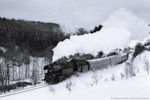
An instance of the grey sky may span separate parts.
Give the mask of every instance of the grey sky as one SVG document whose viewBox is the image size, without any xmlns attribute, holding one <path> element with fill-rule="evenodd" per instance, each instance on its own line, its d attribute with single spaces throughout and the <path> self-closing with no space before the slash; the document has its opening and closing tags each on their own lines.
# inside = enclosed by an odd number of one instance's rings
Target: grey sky
<svg viewBox="0 0 150 100">
<path fill-rule="evenodd" d="M 0 17 L 14 18 L 19 19 L 23 19 L 40 21 L 49 22 L 55 22 L 65 26 L 67 29 L 72 30 L 79 27 L 83 27 L 87 29 L 92 29 L 95 25 L 99 25 L 101 23 L 112 13 L 119 8 L 122 7 L 129 9 L 139 17 L 145 19 L 149 24 L 150 22 L 150 0 L 0 0 Z"/>
</svg>

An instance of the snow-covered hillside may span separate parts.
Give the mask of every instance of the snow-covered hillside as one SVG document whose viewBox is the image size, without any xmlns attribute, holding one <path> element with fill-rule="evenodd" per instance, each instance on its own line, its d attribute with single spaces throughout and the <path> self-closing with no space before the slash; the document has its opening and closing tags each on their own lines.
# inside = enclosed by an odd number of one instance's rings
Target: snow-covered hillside
<svg viewBox="0 0 150 100">
<path fill-rule="evenodd" d="M 146 51 L 136 57 L 133 63 L 134 68 L 135 76 L 126 78 L 125 73 L 126 66 L 126 62 L 119 65 L 114 66 L 110 66 L 109 68 L 101 70 L 95 71 L 96 72 L 91 71 L 84 73 L 80 73 L 58 84 L 49 86 L 41 89 L 35 90 L 28 92 L 3 98 L 0 99 L 2 100 L 12 100 L 12 98 L 16 100 L 66 100 L 84 100 L 82 99 L 91 100 L 104 100 L 119 99 L 124 100 L 122 99 L 133 100 L 149 100 L 150 98 L 150 76 L 145 68 L 146 66 L 144 62 L 144 61 L 148 61 L 148 65 L 150 62 L 150 52 Z"/>
</svg>

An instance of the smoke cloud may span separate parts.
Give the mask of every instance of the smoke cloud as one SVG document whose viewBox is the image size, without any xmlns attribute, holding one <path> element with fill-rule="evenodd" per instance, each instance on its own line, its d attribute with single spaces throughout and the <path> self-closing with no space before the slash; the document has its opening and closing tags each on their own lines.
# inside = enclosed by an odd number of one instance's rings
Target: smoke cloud
<svg viewBox="0 0 150 100">
<path fill-rule="evenodd" d="M 131 40 L 137 39 L 140 40 L 147 36 L 148 36 L 148 25 L 143 19 L 139 18 L 136 16 L 130 11 L 126 9 L 122 8 L 120 8 L 109 16 L 103 23 L 104 26 L 102 30 L 93 34 L 87 34 L 80 36 L 71 36 L 70 39 L 67 39 L 62 42 L 59 42 L 57 46 L 53 49 L 54 54 L 53 57 L 53 61 L 55 61 L 60 58 L 64 56 L 68 57 L 69 55 L 77 53 L 90 53 L 96 55 L 99 51 L 103 51 L 104 53 L 108 53 L 113 50 L 117 48 L 123 48 L 127 46 Z"/>
</svg>

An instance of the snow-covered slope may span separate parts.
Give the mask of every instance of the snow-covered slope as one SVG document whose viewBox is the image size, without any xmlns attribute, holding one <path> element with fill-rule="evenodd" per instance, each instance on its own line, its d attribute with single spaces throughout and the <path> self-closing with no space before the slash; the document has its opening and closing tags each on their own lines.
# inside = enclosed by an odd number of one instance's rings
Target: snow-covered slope
<svg viewBox="0 0 150 100">
<path fill-rule="evenodd" d="M 79 88 L 70 92 L 65 88 L 63 86 L 61 90 L 55 90 L 57 91 L 54 93 L 49 91 L 51 90 L 48 87 L 36 90 L 35 90 L 28 92 L 16 95 L 11 96 L 9 97 L 1 98 L 1 100 L 111 100 L 111 98 L 150 98 L 150 94 L 149 96 L 150 90 L 150 76 L 146 75 L 142 76 L 136 77 L 134 77 L 127 80 L 121 80 L 117 81 L 105 82 L 105 84 L 101 84 L 101 85 L 94 86 L 87 88 Z M 139 99 L 134 99 L 137 100 L 141 100 Z M 145 99 L 148 100 L 150 99 Z M 57 92 L 59 91 L 59 93 Z"/>
<path fill-rule="evenodd" d="M 143 62 L 143 59 L 150 61 L 149 56 L 150 58 L 150 52 L 147 51 L 145 52 L 135 58 L 133 66 L 134 66 L 136 76 L 132 77 L 128 77 L 128 79 L 127 80 L 125 76 L 124 77 L 121 75 L 125 75 L 125 72 L 126 63 L 114 66 L 111 66 L 107 69 L 100 70 L 96 71 L 95 72 L 91 71 L 85 73 L 81 73 L 70 78 L 58 84 L 47 87 L 41 89 L 35 90 L 28 92 L 4 98 L 1 98 L 1 100 L 12 100 L 12 98 L 16 100 L 66 100 L 84 100 L 82 99 L 91 100 L 107 100 L 116 99 L 118 98 L 122 100 L 124 98 L 125 99 L 132 100 L 130 99 L 141 100 L 146 99 L 146 100 L 150 99 L 150 76 L 145 69 L 145 66 Z M 149 57 L 145 57 L 146 54 Z"/>
</svg>

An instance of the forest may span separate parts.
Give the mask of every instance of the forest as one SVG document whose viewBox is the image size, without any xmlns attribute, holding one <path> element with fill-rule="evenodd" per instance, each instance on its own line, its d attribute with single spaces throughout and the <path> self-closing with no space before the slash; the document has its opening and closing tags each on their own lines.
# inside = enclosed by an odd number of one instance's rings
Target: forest
<svg viewBox="0 0 150 100">
<path fill-rule="evenodd" d="M 1 18 L 0 16 L 0 84 L 1 88 L 8 86 L 14 81 L 17 80 L 31 79 L 33 80 L 37 79 L 37 77 L 41 76 L 43 72 L 41 72 L 44 65 L 44 64 L 38 65 L 42 62 L 39 62 L 38 58 L 45 58 L 45 60 L 49 63 L 50 63 L 53 55 L 52 49 L 56 46 L 58 42 L 62 41 L 65 39 L 70 37 L 70 35 L 64 33 L 61 28 L 59 24 L 53 23 L 47 23 L 36 21 L 29 21 L 21 19 L 17 20 L 15 19 Z"/>
<path fill-rule="evenodd" d="M 37 80 L 43 75 L 43 69 L 44 65 L 51 63 L 52 59 L 53 53 L 52 49 L 61 41 L 66 40 L 64 39 L 69 39 L 71 35 L 82 35 L 86 34 L 93 33 L 100 30 L 103 26 L 101 25 L 97 26 L 92 30 L 88 31 L 83 28 L 78 28 L 73 34 L 64 32 L 59 24 L 55 23 L 48 23 L 37 21 L 30 21 L 22 19 L 18 19 L 18 20 L 14 19 L 2 18 L 0 16 L 0 84 L 0 88 L 4 88 L 8 87 L 9 88 L 14 86 L 10 86 L 14 81 L 18 80 L 31 79 L 33 82 L 33 84 L 36 84 Z M 90 58 L 93 56 L 86 54 L 88 55 L 82 55 L 89 58 L 90 56 Z M 73 57 L 70 58 L 72 58 L 78 56 L 78 54 Z M 6 91 L 8 90 L 6 89 L 2 89 Z M 41 62 L 44 61 L 45 63 Z"/>
<path fill-rule="evenodd" d="M 46 56 L 48 55 L 44 53 L 47 51 L 48 51 L 52 53 L 51 49 L 55 47 L 59 41 L 61 41 L 67 38 L 64 33 L 61 29 L 59 24 L 51 23 L 46 23 L 33 21 L 19 20 L 12 19 L 0 18 L 0 46 L 1 46 L 8 49 L 7 53 L 8 52 L 11 51 L 11 52 L 16 50 L 14 49 L 18 49 L 19 52 L 24 52 L 28 51 L 29 54 L 36 57 L 42 56 Z M 52 56 L 51 54 L 50 57 Z"/>
</svg>

